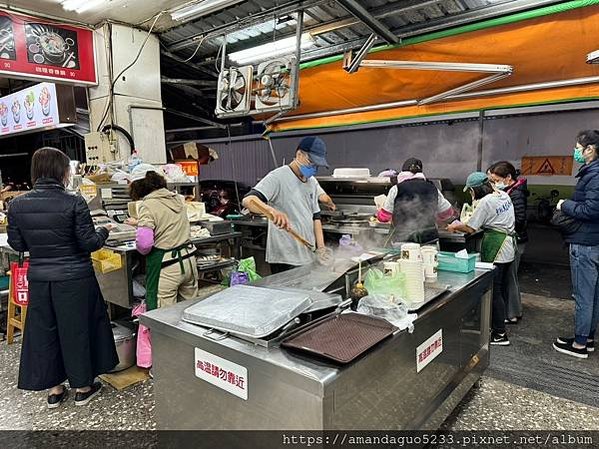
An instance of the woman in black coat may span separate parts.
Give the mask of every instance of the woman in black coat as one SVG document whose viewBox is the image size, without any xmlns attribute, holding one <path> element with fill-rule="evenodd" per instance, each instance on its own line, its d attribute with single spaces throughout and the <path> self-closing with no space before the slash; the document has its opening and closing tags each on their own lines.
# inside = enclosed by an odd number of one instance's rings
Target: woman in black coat
<svg viewBox="0 0 599 449">
<path fill-rule="evenodd" d="M 68 379 L 70 387 L 76 389 L 75 405 L 85 405 L 101 391 L 101 383 L 94 381 L 97 375 L 108 372 L 119 363 L 108 314 L 92 267 L 90 253 L 103 247 L 110 231 L 106 227 L 95 230 L 87 204 L 82 197 L 66 192 L 65 187 L 69 178 L 69 159 L 65 154 L 54 148 L 42 148 L 33 154 L 31 174 L 34 187 L 31 192 L 12 200 L 8 213 L 8 243 L 16 251 L 30 253 L 30 264 L 28 272 L 29 290 L 29 303 L 21 356 L 18 385 L 21 389 L 38 391 L 48 389 L 48 408 L 58 407 L 69 395 L 63 382 Z"/>
<path fill-rule="evenodd" d="M 512 164 L 506 161 L 502 161 L 494 164 L 489 168 L 488 174 L 497 189 L 504 190 L 510 197 L 514 206 L 515 220 L 515 229 L 517 236 L 517 241 L 516 256 L 508 271 L 508 284 L 506 290 L 506 323 L 511 324 L 516 324 L 522 317 L 522 306 L 518 275 L 520 261 L 528 241 L 527 224 L 527 205 L 529 193 L 527 186 L 527 181 L 524 177 L 519 177 L 515 168 Z"/>
</svg>

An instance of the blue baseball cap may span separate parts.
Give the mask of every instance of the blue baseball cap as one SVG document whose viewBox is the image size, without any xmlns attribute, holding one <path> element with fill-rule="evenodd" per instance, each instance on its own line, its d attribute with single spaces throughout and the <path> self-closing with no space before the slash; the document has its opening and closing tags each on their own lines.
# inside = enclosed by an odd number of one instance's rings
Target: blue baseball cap
<svg viewBox="0 0 599 449">
<path fill-rule="evenodd" d="M 465 192 L 470 188 L 471 188 L 483 185 L 484 183 L 488 181 L 488 175 L 482 172 L 472 172 L 468 177 L 466 181 L 466 184 L 463 190 Z"/>
<path fill-rule="evenodd" d="M 326 159 L 327 150 L 325 142 L 321 138 L 313 136 L 305 137 L 299 142 L 298 148 L 308 154 L 311 160 L 315 165 L 324 167 L 328 168 L 329 165 Z"/>
</svg>

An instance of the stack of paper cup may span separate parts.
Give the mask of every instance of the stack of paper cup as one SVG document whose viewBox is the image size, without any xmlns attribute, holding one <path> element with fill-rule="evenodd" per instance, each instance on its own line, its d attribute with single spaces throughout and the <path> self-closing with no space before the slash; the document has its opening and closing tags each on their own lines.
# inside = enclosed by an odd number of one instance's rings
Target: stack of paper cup
<svg viewBox="0 0 599 449">
<path fill-rule="evenodd" d="M 421 252 L 423 261 L 425 278 L 425 282 L 435 282 L 437 279 L 438 255 L 438 251 L 436 247 L 432 246 L 425 246 L 421 248 Z"/>
<path fill-rule="evenodd" d="M 404 260 L 418 261 L 422 261 L 421 250 L 420 245 L 416 243 L 406 243 L 401 245 L 401 259 Z"/>
<path fill-rule="evenodd" d="M 417 261 L 402 259 L 401 262 L 401 272 L 404 274 L 405 278 L 406 299 L 409 304 L 424 301 L 424 282 L 423 261 Z"/>
</svg>

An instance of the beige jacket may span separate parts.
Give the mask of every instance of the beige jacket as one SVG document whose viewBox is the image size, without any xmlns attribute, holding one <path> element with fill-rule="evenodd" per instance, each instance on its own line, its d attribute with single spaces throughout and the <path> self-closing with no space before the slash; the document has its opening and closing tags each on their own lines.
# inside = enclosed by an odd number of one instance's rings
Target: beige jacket
<svg viewBox="0 0 599 449">
<path fill-rule="evenodd" d="M 190 241 L 190 225 L 187 215 L 186 207 L 183 198 L 175 193 L 163 188 L 155 191 L 145 197 L 142 202 L 139 208 L 139 213 L 138 226 L 153 229 L 154 233 L 154 246 L 159 249 L 166 250 L 175 248 L 184 244 Z"/>
</svg>

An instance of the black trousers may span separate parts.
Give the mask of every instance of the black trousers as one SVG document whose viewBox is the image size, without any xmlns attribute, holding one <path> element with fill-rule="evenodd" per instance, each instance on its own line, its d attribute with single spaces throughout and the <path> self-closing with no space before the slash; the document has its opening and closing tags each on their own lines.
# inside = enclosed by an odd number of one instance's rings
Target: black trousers
<svg viewBox="0 0 599 449">
<path fill-rule="evenodd" d="M 95 275 L 87 278 L 64 281 L 41 282 L 29 281 L 30 297 L 22 349 L 18 385 L 20 389 L 40 391 L 59 385 L 68 379 L 71 388 L 80 388 L 92 385 L 96 376 L 108 372 L 118 364 L 118 360 L 111 325 L 103 299 Z"/>
<path fill-rule="evenodd" d="M 271 272 L 271 274 L 276 274 L 287 271 L 291 269 L 296 268 L 295 266 L 286 264 L 271 264 L 273 263 L 269 264 Z"/>
<path fill-rule="evenodd" d="M 509 268 L 513 262 L 507 263 L 495 263 L 493 286 L 492 311 L 492 330 L 501 334 L 505 333 L 506 306 L 507 300 L 507 287 L 509 280 Z"/>
</svg>

